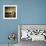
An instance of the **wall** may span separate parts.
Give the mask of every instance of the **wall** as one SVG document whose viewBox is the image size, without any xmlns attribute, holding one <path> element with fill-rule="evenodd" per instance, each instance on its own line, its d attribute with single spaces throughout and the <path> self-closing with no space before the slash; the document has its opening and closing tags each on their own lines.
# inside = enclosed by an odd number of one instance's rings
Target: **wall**
<svg viewBox="0 0 46 46">
<path fill-rule="evenodd" d="M 11 32 L 16 32 L 16 35 L 18 35 L 17 25 L 20 21 L 21 9 L 21 1 L 19 0 L 0 0 L 0 44 L 6 44 L 9 42 L 8 38 L 8 34 Z M 10 5 L 8 4 L 12 5 L 16 5 L 15 4 L 18 6 L 17 9 L 18 10 L 17 15 L 18 16 L 17 20 L 13 19 L 15 20 L 9 20 L 3 19 L 3 5 Z M 18 43 L 18 39 L 17 41 L 18 37 L 17 36 L 15 43 Z"/>
<path fill-rule="evenodd" d="M 16 32 L 17 35 L 18 30 L 17 29 L 17 25 L 20 24 L 46 24 L 46 0 L 0 0 L 0 44 L 7 44 L 8 42 L 8 41 L 7 37 L 10 32 Z M 3 17 L 3 5 L 7 5 L 8 4 L 12 4 L 12 5 L 16 4 L 17 6 L 17 18 L 18 16 L 17 20 L 4 20 Z M 16 38 L 16 42 L 17 44 L 17 40 Z"/>
<path fill-rule="evenodd" d="M 23 0 L 22 4 L 23 3 L 22 11 L 21 20 L 21 24 L 46 24 L 46 0 Z"/>
</svg>

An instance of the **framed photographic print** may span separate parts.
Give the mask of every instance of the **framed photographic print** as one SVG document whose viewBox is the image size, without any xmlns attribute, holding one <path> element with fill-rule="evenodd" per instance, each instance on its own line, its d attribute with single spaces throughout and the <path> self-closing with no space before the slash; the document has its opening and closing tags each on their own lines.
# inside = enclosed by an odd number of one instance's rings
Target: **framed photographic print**
<svg viewBox="0 0 46 46">
<path fill-rule="evenodd" d="M 17 5 L 3 5 L 3 19 L 17 19 Z"/>
</svg>

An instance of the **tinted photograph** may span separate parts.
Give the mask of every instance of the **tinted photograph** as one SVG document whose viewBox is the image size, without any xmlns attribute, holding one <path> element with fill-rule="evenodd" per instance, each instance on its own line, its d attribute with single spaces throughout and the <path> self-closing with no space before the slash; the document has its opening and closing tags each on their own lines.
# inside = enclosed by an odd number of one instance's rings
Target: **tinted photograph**
<svg viewBox="0 0 46 46">
<path fill-rule="evenodd" d="M 3 18 L 6 19 L 17 19 L 17 6 L 15 5 L 4 5 L 3 8 Z"/>
</svg>

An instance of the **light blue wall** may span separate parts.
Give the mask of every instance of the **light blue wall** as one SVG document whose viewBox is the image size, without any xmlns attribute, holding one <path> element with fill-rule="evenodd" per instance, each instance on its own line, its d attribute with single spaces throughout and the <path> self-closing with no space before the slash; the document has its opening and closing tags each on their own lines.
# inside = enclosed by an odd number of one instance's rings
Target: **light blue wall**
<svg viewBox="0 0 46 46">
<path fill-rule="evenodd" d="M 11 32 L 16 32 L 16 36 L 18 34 L 17 25 L 20 21 L 21 9 L 21 1 L 19 0 L 0 0 L 0 44 L 3 44 L 8 43 L 8 34 Z M 17 20 L 13 19 L 15 20 L 7 20 L 3 19 L 3 5 L 17 5 L 18 6 L 17 10 L 18 9 L 17 15 L 18 13 L 17 17 L 18 16 Z M 15 42 L 17 43 L 18 41 L 17 42 L 18 37 Z"/>
<path fill-rule="evenodd" d="M 3 43 L 8 43 L 8 41 L 7 37 L 10 32 L 16 32 L 17 35 L 18 30 L 17 29 L 17 25 L 20 24 L 46 24 L 46 0 L 0 0 L 0 44 Z M 9 5 L 7 4 L 15 5 L 16 4 L 18 8 L 17 9 L 17 18 L 18 16 L 17 20 L 4 20 L 3 17 L 3 5 Z M 17 40 L 16 38 L 16 42 L 17 44 Z"/>
<path fill-rule="evenodd" d="M 23 2 L 22 11 L 21 20 L 21 24 L 46 24 L 46 0 L 23 0 L 22 4 Z"/>
</svg>

